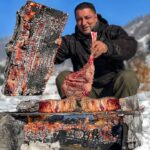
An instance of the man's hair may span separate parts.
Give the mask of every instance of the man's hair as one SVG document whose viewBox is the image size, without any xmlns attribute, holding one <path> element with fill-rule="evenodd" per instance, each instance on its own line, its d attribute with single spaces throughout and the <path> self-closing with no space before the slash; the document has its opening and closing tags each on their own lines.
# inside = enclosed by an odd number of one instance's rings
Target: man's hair
<svg viewBox="0 0 150 150">
<path fill-rule="evenodd" d="M 95 14 L 96 12 L 96 10 L 93 4 L 88 2 L 84 2 L 79 4 L 75 7 L 74 13 L 76 17 L 76 12 L 77 10 L 81 10 L 85 8 L 90 8 Z"/>
</svg>

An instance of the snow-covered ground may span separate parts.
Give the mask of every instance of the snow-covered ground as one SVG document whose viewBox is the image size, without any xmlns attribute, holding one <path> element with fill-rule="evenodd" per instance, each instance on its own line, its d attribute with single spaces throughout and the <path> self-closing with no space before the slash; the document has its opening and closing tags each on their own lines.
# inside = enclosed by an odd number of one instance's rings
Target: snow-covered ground
<svg viewBox="0 0 150 150">
<path fill-rule="evenodd" d="M 27 100 L 36 99 L 34 100 L 55 99 L 60 99 L 60 97 L 59 97 L 55 83 L 55 80 L 56 76 L 51 76 L 51 77 L 47 84 L 44 92 L 43 95 L 37 96 L 5 96 L 2 91 L 3 91 L 3 87 L 1 85 L 0 88 L 0 112 L 6 111 L 11 112 L 15 112 L 16 110 L 16 106 L 19 102 Z"/>
<path fill-rule="evenodd" d="M 21 146 L 21 150 L 59 150 L 60 148 L 60 143 L 58 142 L 53 143 L 49 143 L 35 142 L 30 142 L 29 146 L 28 144 L 24 144 Z"/>
<path fill-rule="evenodd" d="M 139 93 L 138 96 L 140 105 L 145 107 L 144 110 L 143 114 L 142 112 L 143 125 L 142 123 L 143 130 L 141 134 L 137 134 L 137 135 L 141 141 L 142 145 L 141 146 L 136 148 L 135 150 L 150 150 L 150 92 L 141 92 L 143 93 Z"/>
<path fill-rule="evenodd" d="M 10 112 L 8 111 L 12 112 L 16 111 L 16 106 L 20 101 L 34 99 L 38 100 L 45 99 L 60 99 L 60 97 L 57 91 L 57 89 L 55 83 L 55 79 L 59 72 L 63 71 L 64 70 L 72 71 L 72 65 L 70 59 L 69 59 L 64 62 L 64 63 L 60 65 L 56 65 L 55 68 L 54 74 L 52 75 L 51 76 L 45 88 L 43 95 L 39 96 L 7 96 L 3 95 L 3 88 L 4 87 L 0 86 L 0 112 L 6 111 Z M 6 63 L 6 61 L 5 59 L 0 62 L 0 66 L 4 67 Z M 2 73 L 0 73 L 0 76 L 3 80 L 4 78 L 4 77 Z"/>
</svg>

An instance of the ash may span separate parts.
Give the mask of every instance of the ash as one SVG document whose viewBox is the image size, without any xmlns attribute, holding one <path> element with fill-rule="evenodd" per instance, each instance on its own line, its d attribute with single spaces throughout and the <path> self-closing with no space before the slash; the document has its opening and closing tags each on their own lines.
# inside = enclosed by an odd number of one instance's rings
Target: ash
<svg viewBox="0 0 150 150">
<path fill-rule="evenodd" d="M 36 142 L 30 142 L 28 146 L 28 144 L 22 144 L 21 149 L 22 150 L 59 150 L 60 148 L 60 143 L 59 142 L 51 143 L 43 143 L 38 141 Z"/>
</svg>

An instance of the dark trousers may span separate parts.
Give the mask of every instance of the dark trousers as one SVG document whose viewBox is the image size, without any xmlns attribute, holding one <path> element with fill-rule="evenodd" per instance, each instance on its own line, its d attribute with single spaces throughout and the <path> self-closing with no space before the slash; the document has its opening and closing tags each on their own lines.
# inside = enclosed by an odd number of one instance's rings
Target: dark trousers
<svg viewBox="0 0 150 150">
<path fill-rule="evenodd" d="M 108 96 L 112 96 L 117 98 L 121 98 L 131 96 L 136 94 L 139 86 L 139 82 L 137 78 L 135 73 L 133 71 L 127 70 L 126 70 L 119 72 L 117 75 L 110 84 L 107 85 L 102 88 L 98 88 L 92 87 L 92 89 L 89 95 L 89 97 L 94 98 L 99 98 Z M 66 97 L 64 96 L 61 88 L 64 80 L 66 76 L 71 72 L 69 71 L 63 71 L 57 76 L 56 80 L 56 84 L 59 94 L 61 98 L 62 98 Z"/>
</svg>

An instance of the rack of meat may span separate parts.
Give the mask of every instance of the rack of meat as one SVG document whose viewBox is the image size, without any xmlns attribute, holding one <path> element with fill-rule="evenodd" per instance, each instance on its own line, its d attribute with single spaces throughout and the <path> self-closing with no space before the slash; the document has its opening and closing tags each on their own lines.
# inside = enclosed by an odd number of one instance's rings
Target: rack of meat
<svg viewBox="0 0 150 150">
<path fill-rule="evenodd" d="M 41 94 L 44 90 L 45 86 L 53 71 L 54 61 L 55 55 L 57 51 L 57 47 L 54 41 L 59 37 L 62 32 L 68 17 L 65 13 L 34 2 L 28 1 L 20 10 L 17 14 L 16 23 L 16 27 L 12 38 L 6 47 L 7 57 L 8 55 L 7 61 L 7 65 L 5 74 L 4 95 L 12 95 L 14 96 L 19 95 L 37 95 Z"/>
</svg>

